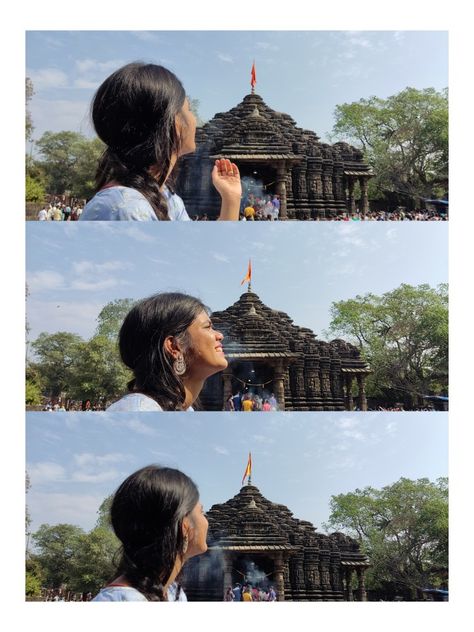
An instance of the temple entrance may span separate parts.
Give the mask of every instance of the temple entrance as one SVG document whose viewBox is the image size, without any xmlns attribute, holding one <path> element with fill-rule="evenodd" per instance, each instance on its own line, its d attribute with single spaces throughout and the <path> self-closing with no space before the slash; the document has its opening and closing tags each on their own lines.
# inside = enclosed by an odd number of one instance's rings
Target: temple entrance
<svg viewBox="0 0 474 632">
<path fill-rule="evenodd" d="M 273 392 L 273 386 L 274 372 L 272 367 L 262 362 L 244 361 L 232 365 L 232 390 L 233 394 L 240 392 L 243 394 L 248 393 L 251 395 L 258 395 L 263 399 L 270 397 Z"/>
<path fill-rule="evenodd" d="M 273 560 L 263 555 L 258 555 L 250 554 L 244 554 L 233 560 L 232 567 L 232 577 L 233 585 L 238 582 L 242 585 L 247 585 L 256 588 L 262 589 L 267 591 L 271 586 L 275 586 L 274 569 L 274 564 Z"/>
<path fill-rule="evenodd" d="M 273 196 L 276 192 L 276 168 L 264 163 L 255 163 L 243 162 L 238 165 L 241 176 L 242 186 L 242 202 L 245 206 L 249 201 L 249 197 L 254 196 L 254 199 L 264 197 L 268 195 Z"/>
</svg>

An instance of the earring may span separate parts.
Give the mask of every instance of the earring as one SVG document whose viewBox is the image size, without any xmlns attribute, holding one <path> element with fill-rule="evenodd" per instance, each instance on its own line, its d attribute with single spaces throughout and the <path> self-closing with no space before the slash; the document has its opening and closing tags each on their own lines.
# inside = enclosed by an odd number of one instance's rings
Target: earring
<svg viewBox="0 0 474 632">
<path fill-rule="evenodd" d="M 178 376 L 179 376 L 183 375 L 186 371 L 186 364 L 183 356 L 181 355 L 174 361 L 173 366 L 174 373 Z"/>
<path fill-rule="evenodd" d="M 182 548 L 182 554 L 184 555 L 187 551 L 189 542 L 187 533 L 186 535 L 185 533 Z"/>
</svg>

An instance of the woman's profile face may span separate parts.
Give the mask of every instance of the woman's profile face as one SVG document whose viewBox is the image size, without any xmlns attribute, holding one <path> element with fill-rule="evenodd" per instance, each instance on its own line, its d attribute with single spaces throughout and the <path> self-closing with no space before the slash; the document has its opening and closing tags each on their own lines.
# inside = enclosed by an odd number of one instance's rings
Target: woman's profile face
<svg viewBox="0 0 474 632">
<path fill-rule="evenodd" d="M 206 552 L 208 548 L 207 543 L 208 521 L 205 515 L 201 502 L 198 502 L 192 511 L 189 515 L 189 537 L 188 548 L 186 554 L 187 559 Z"/>
<path fill-rule="evenodd" d="M 176 118 L 176 127 L 181 140 L 180 155 L 181 156 L 185 154 L 194 152 L 196 149 L 195 139 L 196 127 L 196 118 L 193 112 L 192 112 L 188 98 L 186 98 L 180 113 Z"/>
<path fill-rule="evenodd" d="M 196 377 L 204 379 L 226 368 L 229 363 L 225 357 L 222 342 L 223 338 L 223 334 L 213 328 L 211 320 L 207 313 L 203 309 L 188 328 L 188 332 L 190 340 L 190 345 L 192 352 L 192 361 L 187 372 L 190 377 Z"/>
</svg>

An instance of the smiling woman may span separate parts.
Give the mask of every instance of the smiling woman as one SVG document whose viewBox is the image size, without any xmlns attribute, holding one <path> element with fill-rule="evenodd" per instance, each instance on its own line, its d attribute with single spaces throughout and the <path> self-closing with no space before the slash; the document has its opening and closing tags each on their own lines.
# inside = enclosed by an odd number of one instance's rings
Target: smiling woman
<svg viewBox="0 0 474 632">
<path fill-rule="evenodd" d="M 129 384 L 130 393 L 109 407 L 109 411 L 187 410 L 192 406 L 202 389 L 207 378 L 228 367 L 222 344 L 223 335 L 214 329 L 205 305 L 196 298 L 181 293 L 161 293 L 140 301 L 125 317 L 119 336 L 120 353 L 124 364 L 132 370 L 134 377 Z"/>
</svg>

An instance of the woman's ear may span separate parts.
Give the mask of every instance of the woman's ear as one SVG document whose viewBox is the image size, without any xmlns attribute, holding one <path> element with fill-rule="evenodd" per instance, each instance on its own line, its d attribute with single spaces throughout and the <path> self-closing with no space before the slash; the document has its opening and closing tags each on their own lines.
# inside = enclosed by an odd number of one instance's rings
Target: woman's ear
<svg viewBox="0 0 474 632">
<path fill-rule="evenodd" d="M 173 359 L 177 359 L 182 353 L 179 346 L 175 336 L 169 336 L 165 338 L 163 343 L 163 347 L 166 353 L 172 357 Z"/>
</svg>

